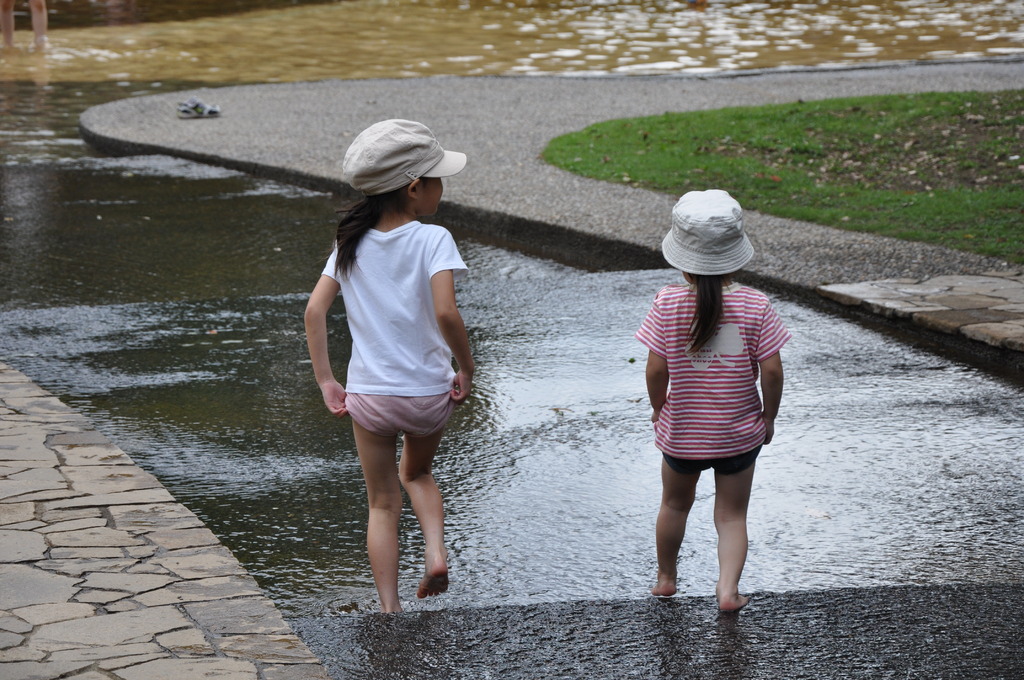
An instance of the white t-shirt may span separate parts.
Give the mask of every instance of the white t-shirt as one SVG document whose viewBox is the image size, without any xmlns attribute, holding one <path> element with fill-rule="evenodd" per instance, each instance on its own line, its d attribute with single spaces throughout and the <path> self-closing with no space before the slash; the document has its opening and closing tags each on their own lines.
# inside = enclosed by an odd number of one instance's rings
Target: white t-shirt
<svg viewBox="0 0 1024 680">
<path fill-rule="evenodd" d="M 452 388 L 454 374 L 451 352 L 437 326 L 430 283 L 432 275 L 451 269 L 456 280 L 466 276 L 467 268 L 450 233 L 443 227 L 413 221 L 390 231 L 368 230 L 359 242 L 354 263 L 348 277 L 336 273 L 337 248 L 332 254 L 322 273 L 335 279 L 340 284 L 353 343 L 345 390 L 353 393 L 400 396 L 427 396 L 445 393 Z"/>
</svg>

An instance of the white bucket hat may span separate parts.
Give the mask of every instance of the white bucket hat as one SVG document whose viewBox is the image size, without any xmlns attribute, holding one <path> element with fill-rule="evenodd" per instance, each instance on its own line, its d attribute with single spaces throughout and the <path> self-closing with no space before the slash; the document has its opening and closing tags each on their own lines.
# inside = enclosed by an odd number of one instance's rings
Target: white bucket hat
<svg viewBox="0 0 1024 680">
<path fill-rule="evenodd" d="M 347 150 L 342 165 L 343 178 L 354 188 L 368 196 L 383 194 L 400 188 L 421 177 L 446 177 L 459 173 L 466 165 L 466 155 L 459 152 L 445 151 L 428 128 L 421 123 L 400 119 L 391 119 L 374 124 L 359 134 Z"/>
<path fill-rule="evenodd" d="M 724 275 L 740 270 L 754 256 L 754 250 L 743 230 L 742 210 L 738 202 L 723 190 L 689 191 L 679 199 L 672 211 L 672 227 L 663 240 L 662 248 L 665 259 L 672 266 L 686 273 L 701 275 Z"/>
</svg>

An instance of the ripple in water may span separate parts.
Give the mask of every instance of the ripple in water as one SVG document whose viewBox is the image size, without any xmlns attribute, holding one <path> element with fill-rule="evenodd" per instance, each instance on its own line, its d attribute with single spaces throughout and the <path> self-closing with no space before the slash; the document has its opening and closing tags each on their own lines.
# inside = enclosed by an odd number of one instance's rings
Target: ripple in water
<svg viewBox="0 0 1024 680">
<path fill-rule="evenodd" d="M 0 341 L 5 360 L 69 400 L 207 522 L 281 606 L 293 615 L 372 610 L 375 597 L 365 553 L 365 499 L 350 430 L 326 414 L 312 379 L 300 324 L 305 298 L 319 270 L 319 243 L 331 233 L 329 202 L 318 196 L 286 191 L 272 198 L 263 182 L 232 174 L 191 177 L 174 164 L 88 159 L 79 190 L 103 202 L 104 172 L 116 178 L 116 195 L 135 197 L 132 212 L 103 208 L 103 245 L 119 251 L 116 281 L 104 271 L 71 270 L 59 259 L 68 243 L 29 231 L 41 273 L 34 295 L 61 303 L 6 305 L 0 313 Z M 472 273 L 458 291 L 480 370 L 474 400 L 454 416 L 435 470 L 445 495 L 453 580 L 449 594 L 409 608 L 438 608 L 645 597 L 655 570 L 653 526 L 660 496 L 659 457 L 653 446 L 643 377 L 644 353 L 632 335 L 659 287 L 678 278 L 672 270 L 590 273 L 464 240 L 459 241 Z M 908 347 L 878 333 L 781 299 L 777 307 L 796 337 L 784 352 L 787 388 L 776 440 L 759 459 L 750 516 L 751 550 L 743 584 L 750 591 L 782 591 L 918 583 L 1019 583 L 1024 570 L 1024 485 L 1014 459 L 1023 446 L 1024 391 L 994 376 Z M 189 219 L 204 225 L 203 236 L 176 241 L 173 267 L 186 275 L 171 285 L 153 286 L 151 252 L 170 252 L 162 229 L 138 229 L 138 214 L 155 214 L 167 176 L 208 198 L 187 203 Z M 712 481 L 701 483 L 680 560 L 680 590 L 689 596 L 713 593 L 716 565 Z M 408 511 L 403 520 L 402 587 L 409 600 L 420 575 L 422 542 Z M 55 204 L 49 218 L 71 225 L 94 224 L 96 204 L 73 200 Z M 334 321 L 334 359 L 343 367 L 348 349 L 340 307 Z M 291 247 L 275 253 L 271 241 L 286 214 Z M 261 250 L 240 250 L 239 233 L 253 234 Z M 46 275 L 50 261 L 66 275 Z"/>
</svg>

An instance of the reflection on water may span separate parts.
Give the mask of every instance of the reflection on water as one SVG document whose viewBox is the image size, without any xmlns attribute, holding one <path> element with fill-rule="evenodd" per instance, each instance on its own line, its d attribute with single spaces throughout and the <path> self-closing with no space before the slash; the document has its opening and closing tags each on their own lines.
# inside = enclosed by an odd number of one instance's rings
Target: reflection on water
<svg viewBox="0 0 1024 680">
<path fill-rule="evenodd" d="M 285 81 L 349 78 L 550 73 L 603 74 L 647 74 L 714 71 L 789 66 L 849 65 L 904 60 L 985 57 L 1024 53 L 1024 3 L 995 0 L 881 0 L 820 0 L 794 3 L 780 0 L 711 0 L 704 9 L 682 0 L 626 2 L 468 0 L 348 0 L 185 21 L 51 30 L 52 49 L 45 56 L 26 52 L 4 53 L 0 78 L 42 81 L 66 81 L 191 79 L 208 82 Z M 194 16 L 206 16 L 205 7 L 195 7 Z"/>
<path fill-rule="evenodd" d="M 26 198 L 0 227 L 0 355 L 82 411 L 205 521 L 285 610 L 294 615 L 372 609 L 375 596 L 364 550 L 365 494 L 350 432 L 324 411 L 305 353 L 301 314 L 334 222 L 330 197 L 168 159 L 102 159 L 86 157 L 42 165 L 62 194 Z M 456 412 L 435 471 L 446 497 L 454 585 L 448 596 L 410 606 L 431 608 L 645 597 L 654 569 L 653 526 L 661 489 L 645 399 L 642 348 L 631 337 L 658 287 L 677 278 L 672 271 L 589 273 L 458 238 L 472 274 L 458 290 L 480 370 L 472 404 Z M 1024 390 L 985 373 L 908 348 L 873 332 L 782 300 L 778 308 L 796 336 L 785 352 L 788 384 L 777 440 L 759 460 L 751 513 L 751 553 L 743 584 L 755 592 L 916 583 L 1020 583 L 1024 569 L 1024 485 L 1014 458 L 1023 446 Z M 716 574 L 711 481 L 703 480 L 681 557 L 680 586 L 686 595 L 710 595 Z M 422 543 L 412 515 L 406 515 L 401 580 L 407 598 L 418 581 Z M 335 316 L 332 354 L 341 367 L 348 350 L 340 304 Z M 5 168 L 7 187 L 38 167 Z M 31 217 L 38 203 L 48 204 L 45 221 Z"/>
<path fill-rule="evenodd" d="M 331 3 L 338 0 L 175 0 L 171 2 L 164 0 L 92 0 L 85 2 L 78 0 L 47 0 L 51 29 L 55 26 L 62 28 L 133 24 L 186 20 L 258 10 L 290 8 L 299 5 Z"/>
</svg>

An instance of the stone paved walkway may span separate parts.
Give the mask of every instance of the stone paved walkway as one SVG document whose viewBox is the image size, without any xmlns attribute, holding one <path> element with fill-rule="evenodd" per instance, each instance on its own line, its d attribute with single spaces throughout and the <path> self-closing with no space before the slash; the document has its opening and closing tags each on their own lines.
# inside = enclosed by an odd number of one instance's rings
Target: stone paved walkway
<svg viewBox="0 0 1024 680">
<path fill-rule="evenodd" d="M 1024 273 L 1008 271 L 985 273 L 981 275 L 942 276 L 925 279 L 895 279 L 848 284 L 821 285 L 817 290 L 823 296 L 848 306 L 857 306 L 887 318 L 905 320 L 932 331 L 961 336 L 997 348 L 1024 353 Z"/>
<path fill-rule="evenodd" d="M 327 680 L 327 673 L 240 564 L 192 512 L 176 501 L 156 478 L 140 468 L 77 413 L 6 364 L 0 363 L 0 677 L 4 680 L 188 680 L 196 677 L 223 680 Z"/>
</svg>

